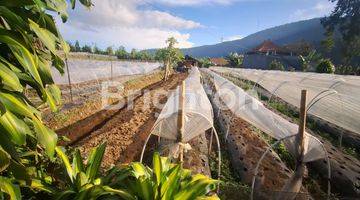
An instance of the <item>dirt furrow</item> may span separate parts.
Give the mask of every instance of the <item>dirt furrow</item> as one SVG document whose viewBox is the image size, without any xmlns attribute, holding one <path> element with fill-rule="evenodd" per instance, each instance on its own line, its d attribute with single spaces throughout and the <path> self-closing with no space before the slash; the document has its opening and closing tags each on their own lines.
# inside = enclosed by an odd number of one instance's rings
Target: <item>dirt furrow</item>
<svg viewBox="0 0 360 200">
<path fill-rule="evenodd" d="M 103 167 L 108 167 L 119 162 L 130 162 L 138 159 L 139 154 L 146 137 L 149 133 L 152 126 L 156 119 L 155 115 L 160 108 L 156 108 L 151 102 L 150 106 L 145 106 L 147 99 L 153 99 L 161 92 L 157 99 L 161 103 L 166 102 L 167 96 L 170 92 L 170 90 L 175 88 L 186 76 L 185 74 L 175 74 L 167 82 L 162 82 L 155 87 L 150 87 L 148 93 L 137 98 L 129 108 L 125 108 L 120 112 L 115 113 L 107 122 L 97 129 L 91 132 L 86 138 L 82 139 L 76 144 L 80 149 L 83 154 L 87 155 L 90 149 L 97 146 L 103 142 L 107 142 L 107 146 L 103 163 Z"/>
</svg>

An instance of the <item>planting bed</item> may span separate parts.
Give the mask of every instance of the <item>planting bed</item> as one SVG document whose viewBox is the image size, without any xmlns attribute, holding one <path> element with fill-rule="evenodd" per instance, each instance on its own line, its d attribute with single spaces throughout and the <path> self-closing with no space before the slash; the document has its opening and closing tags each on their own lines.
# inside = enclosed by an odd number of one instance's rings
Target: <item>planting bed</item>
<svg viewBox="0 0 360 200">
<path fill-rule="evenodd" d="M 326 139 L 317 134 L 317 131 L 312 131 L 312 129 L 308 127 L 307 132 L 317 137 L 323 144 L 328 153 L 330 159 L 331 173 L 331 181 L 332 193 L 337 194 L 343 197 L 360 198 L 360 161 L 354 157 L 345 153 L 344 151 L 334 145 Z M 278 114 L 289 121 L 297 123 L 298 118 L 292 116 L 288 113 L 296 113 L 298 112 L 296 108 L 290 105 L 278 97 L 272 96 L 269 92 L 262 88 L 258 86 L 257 90 L 260 96 L 264 97 L 266 98 L 262 98 L 263 102 L 269 109 Z M 311 175 L 316 179 L 323 185 L 323 189 L 326 190 L 326 182 L 328 174 L 328 165 L 327 160 L 324 159 L 309 163 L 308 164 L 309 169 Z M 289 111 L 286 115 L 273 107 L 272 108 L 271 103 L 263 99 L 268 99 L 271 97 L 278 104 L 286 107 Z M 234 83 L 241 87 L 244 87 L 244 82 L 228 74 L 222 74 Z M 314 119 L 314 116 L 310 116 L 309 119 L 311 120 L 315 120 L 319 123 L 329 128 L 332 125 L 318 118 Z"/>
<path fill-rule="evenodd" d="M 221 132 L 225 133 L 225 138 L 227 134 L 226 148 L 229 152 L 231 161 L 232 168 L 236 171 L 239 176 L 241 181 L 251 186 L 252 180 L 257 163 L 261 156 L 269 145 L 262 138 L 260 134 L 254 130 L 254 128 L 248 123 L 237 117 L 229 110 L 221 110 L 220 113 L 217 106 L 212 100 L 214 111 L 216 114 L 217 119 L 216 119 L 220 126 Z M 281 160 L 275 152 L 271 151 L 271 153 L 267 155 L 260 166 L 258 175 L 255 186 L 255 191 L 256 199 L 274 199 L 279 193 L 287 180 L 289 179 L 292 172 Z M 302 194 L 297 195 L 297 199 L 308 199 L 307 191 L 303 187 Z M 213 101 L 213 97 L 210 92 L 209 96 Z M 214 86 L 209 88 L 212 88 L 212 92 L 215 92 Z"/>
<path fill-rule="evenodd" d="M 135 100 L 131 106 L 131 110 L 125 107 L 117 111 L 116 110 L 104 111 L 105 115 L 109 114 L 111 118 L 107 118 L 106 121 L 95 127 L 74 145 L 79 147 L 83 154 L 87 155 L 90 149 L 97 146 L 101 143 L 106 141 L 108 143 L 103 163 L 104 168 L 119 162 L 122 158 L 124 162 L 138 160 L 136 156 L 140 153 L 142 145 L 151 128 L 150 123 L 154 123 L 156 110 L 154 105 L 149 106 L 147 109 L 143 109 L 145 96 L 139 95 Z M 178 74 L 172 76 L 169 81 L 156 83 L 147 88 L 151 97 L 157 92 L 161 90 L 167 91 L 175 87 L 185 78 L 185 74 Z M 78 134 L 78 131 L 83 130 L 83 127 L 93 122 L 87 121 L 81 124 L 77 130 L 72 128 L 71 134 Z M 134 150 L 130 152 L 125 150 L 130 146 L 135 147 Z M 160 95 L 160 99 L 166 100 L 166 95 Z M 100 117 L 102 115 L 96 115 Z"/>
</svg>

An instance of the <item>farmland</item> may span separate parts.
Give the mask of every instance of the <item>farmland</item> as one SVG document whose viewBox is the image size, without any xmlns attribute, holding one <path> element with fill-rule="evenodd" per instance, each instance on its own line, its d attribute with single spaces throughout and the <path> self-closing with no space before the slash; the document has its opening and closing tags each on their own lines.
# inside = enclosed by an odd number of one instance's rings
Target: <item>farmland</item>
<svg viewBox="0 0 360 200">
<path fill-rule="evenodd" d="M 260 200 L 360 199 L 360 59 L 359 3 L 355 0 L 325 0 L 328 4 L 305 1 L 300 5 L 290 2 L 269 1 L 252 3 L 245 1 L 192 1 L 178 2 L 156 1 L 62 0 L 5 0 L 0 3 L 0 200 L 45 199 L 68 200 L 195 200 L 241 199 Z M 308 13 L 327 14 L 323 18 L 292 22 Z M 259 28 L 285 22 L 278 19 L 289 19 L 291 23 L 264 30 Z M 214 42 L 205 32 L 216 38 L 221 35 L 221 42 L 214 45 L 201 45 Z M 272 22 L 260 9 L 266 9 L 266 14 L 273 14 Z M 254 11 L 258 20 L 254 28 Z M 237 14 L 245 10 L 244 17 Z M 259 32 L 248 35 L 250 30 Z"/>
<path fill-rule="evenodd" d="M 157 69 L 141 74 L 117 76 L 113 79 L 124 86 L 122 91 L 114 90 L 115 93 L 121 92 L 122 98 L 112 99 L 110 105 L 123 104 L 115 109 L 107 109 L 101 106 L 101 94 L 99 86 L 104 79 L 93 80 L 74 84 L 73 100 L 78 103 L 71 105 L 68 93 L 69 88 L 64 85 L 62 87 L 65 103 L 63 108 L 58 113 L 46 115 L 46 122 L 49 126 L 57 131 L 58 135 L 68 138 L 63 144 L 80 149 L 81 154 L 86 157 L 91 149 L 107 140 L 107 145 L 102 164 L 103 169 L 136 161 L 140 159 L 141 150 L 148 136 L 156 125 L 157 119 L 168 99 L 189 75 L 182 73 L 175 73 L 166 81 L 162 81 L 163 73 Z M 240 76 L 241 72 L 229 73 L 234 69 L 218 68 L 211 68 L 214 72 L 202 71 L 203 84 L 211 103 L 214 116 L 214 124 L 221 140 L 221 146 L 227 166 L 221 166 L 225 173 L 219 176 L 225 181 L 219 192 L 220 197 L 229 198 L 234 195 L 234 190 L 238 190 L 238 195 L 246 196 L 250 195 L 254 171 L 260 158 L 267 148 L 276 141 L 254 123 L 242 118 L 224 102 L 226 98 L 218 102 L 213 94 L 220 90 L 216 85 L 212 73 L 216 72 L 247 92 L 255 87 L 257 95 L 267 108 L 291 123 L 299 123 L 299 116 L 298 109 L 284 100 L 275 93 L 248 79 L 243 79 L 248 75 Z M 331 169 L 331 198 L 357 195 L 358 175 L 360 164 L 356 147 L 353 154 L 346 149 L 353 149 L 355 144 L 349 144 L 347 137 L 356 137 L 357 134 L 351 131 L 342 137 L 344 141 L 339 148 L 339 142 L 333 134 L 339 134 L 335 131 L 325 133 L 334 125 L 319 116 L 309 115 L 309 123 L 306 131 L 319 139 L 324 146 L 329 157 Z M 273 149 L 262 161 L 257 175 L 255 187 L 257 198 L 270 197 L 275 198 L 280 194 L 283 186 L 295 171 L 294 157 L 282 143 Z M 216 143 L 212 138 L 212 131 L 207 131 L 191 140 L 190 144 L 193 149 L 184 154 L 186 159 L 185 166 L 199 173 L 203 173 L 218 178 Z M 308 174 L 297 198 L 306 199 L 311 196 L 322 199 L 327 198 L 328 159 L 324 158 L 317 161 L 308 163 Z M 159 151 L 167 152 L 166 147 L 169 141 L 165 140 L 161 142 L 155 135 L 150 138 L 144 158 L 151 156 L 152 152 Z M 336 183 L 354 185 L 345 190 Z M 145 162 L 151 164 L 151 160 L 145 159 Z M 210 154 L 206 151 L 212 146 Z M 331 135 L 326 138 L 324 134 Z M 85 93 L 92 90 L 91 94 Z M 146 105 L 150 101 L 150 105 Z"/>
</svg>

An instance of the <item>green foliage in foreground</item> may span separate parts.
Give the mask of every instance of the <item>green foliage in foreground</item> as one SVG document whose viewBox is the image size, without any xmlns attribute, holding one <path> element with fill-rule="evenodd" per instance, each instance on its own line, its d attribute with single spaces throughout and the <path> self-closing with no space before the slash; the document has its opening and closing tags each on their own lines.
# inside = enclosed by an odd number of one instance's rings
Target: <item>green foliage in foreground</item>
<svg viewBox="0 0 360 200">
<path fill-rule="evenodd" d="M 316 72 L 320 73 L 324 73 L 333 74 L 335 71 L 335 67 L 332 62 L 328 59 L 322 59 L 324 60 L 320 61 L 316 68 Z"/>
<path fill-rule="evenodd" d="M 20 187 L 36 188 L 39 180 L 47 178 L 43 173 L 43 163 L 49 160 L 54 160 L 55 149 L 57 142 L 57 135 L 42 123 L 41 113 L 37 110 L 24 94 L 27 87 L 31 87 L 36 91 L 42 102 L 47 104 L 53 111 L 57 111 L 57 106 L 60 102 L 60 90 L 54 83 L 51 73 L 51 66 L 55 66 L 62 74 L 64 63 L 59 54 L 62 50 L 66 55 L 68 51 L 68 46 L 59 33 L 52 15 L 47 13 L 54 12 L 59 14 L 64 22 L 68 19 L 66 10 L 67 4 L 65 0 L 21 0 L 2 0 L 0 4 L 0 78 L 1 82 L 0 89 L 0 166 L 0 191 L 8 195 L 0 194 L 0 198 L 20 199 Z M 82 5 L 90 6 L 91 2 L 87 0 L 81 0 Z M 75 8 L 75 0 L 71 0 L 72 8 Z"/>
<path fill-rule="evenodd" d="M 53 197 L 60 200 L 81 199 L 96 199 L 100 198 L 105 199 L 127 199 L 131 200 L 135 199 L 150 200 L 157 199 L 170 200 L 177 199 L 181 200 L 204 199 L 218 199 L 216 195 L 209 195 L 216 187 L 217 181 L 200 174 L 192 176 L 191 171 L 184 169 L 178 164 L 172 164 L 168 158 L 161 157 L 156 152 L 153 157 L 153 167 L 152 169 L 140 163 L 134 163 L 121 167 L 115 167 L 105 173 L 107 175 L 101 176 L 99 172 L 102 159 L 104 155 L 106 144 L 101 144 L 100 146 L 92 150 L 86 163 L 83 163 L 79 150 L 76 150 L 73 156 L 72 164 L 62 149 L 58 148 L 56 150 L 58 155 L 61 159 L 67 175 L 61 181 L 65 187 L 60 192 L 55 188 L 50 189 L 47 186 L 47 192 L 50 192 Z"/>
</svg>

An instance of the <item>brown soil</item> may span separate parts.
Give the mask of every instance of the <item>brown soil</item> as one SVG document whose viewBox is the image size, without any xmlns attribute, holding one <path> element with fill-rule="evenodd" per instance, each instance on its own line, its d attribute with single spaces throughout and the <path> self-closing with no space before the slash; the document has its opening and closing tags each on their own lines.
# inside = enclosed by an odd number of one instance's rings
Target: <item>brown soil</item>
<svg viewBox="0 0 360 200">
<path fill-rule="evenodd" d="M 223 133 L 228 132 L 226 147 L 230 154 L 232 167 L 240 177 L 243 182 L 251 186 L 255 168 L 261 156 L 269 146 L 253 126 L 235 115 L 230 110 L 222 110 L 217 117 L 218 110 L 217 106 L 213 104 L 214 111 L 221 129 Z M 282 161 L 276 153 L 270 150 L 270 153 L 265 157 L 260 166 L 255 186 L 255 191 L 256 199 L 275 199 L 281 190 L 285 183 L 290 177 L 292 173 Z M 297 195 L 297 199 L 307 199 L 309 195 L 305 194 Z M 305 189 L 301 190 L 305 193 L 307 193 Z"/>
<path fill-rule="evenodd" d="M 81 120 L 84 120 L 90 116 L 94 115 L 102 109 L 101 94 L 101 80 L 95 81 L 87 81 L 89 82 L 74 85 L 74 95 L 73 93 L 74 101 L 70 102 L 67 86 L 60 86 L 63 94 L 63 106 L 61 106 L 60 111 L 56 113 L 51 112 L 46 108 L 43 112 L 44 120 L 47 126 L 52 129 L 56 130 L 61 134 L 65 134 L 60 130 L 66 127 Z M 123 94 L 125 97 L 129 90 L 139 90 L 144 88 L 161 80 L 162 72 L 156 72 L 141 76 L 126 76 L 114 78 L 113 80 L 123 84 L 124 88 Z"/>
<path fill-rule="evenodd" d="M 143 96 L 139 96 L 134 102 L 131 109 L 125 108 L 115 113 L 104 123 L 97 127 L 85 138 L 76 143 L 76 146 L 78 146 L 83 154 L 87 155 L 91 149 L 103 142 L 107 142 L 107 147 L 102 165 L 106 168 L 119 162 L 123 162 L 124 163 L 138 160 L 144 142 L 149 133 L 152 126 L 156 119 L 155 114 L 157 110 L 152 104 L 148 108 L 143 109 L 144 105 L 145 95 Z M 187 76 L 184 74 L 174 74 L 168 81 L 159 83 L 151 86 L 148 88 L 150 97 L 152 97 L 159 91 L 163 90 L 169 93 L 171 89 L 173 89 Z M 165 95 L 160 95 L 159 100 L 165 103 L 167 96 Z M 83 128 L 79 126 L 79 130 Z M 77 133 L 74 129 L 73 133 Z"/>
</svg>

